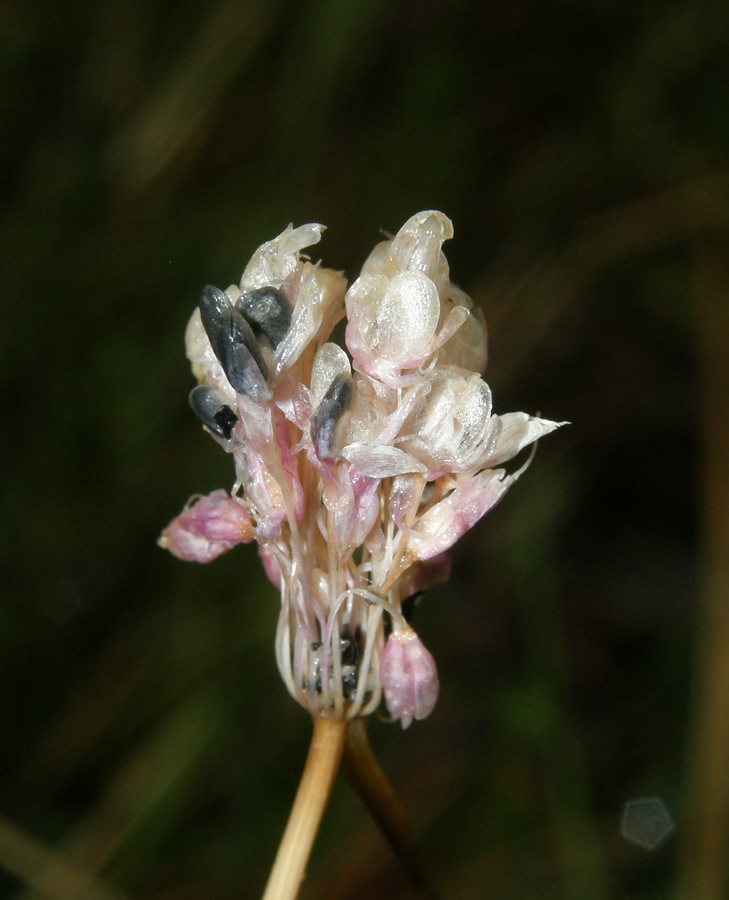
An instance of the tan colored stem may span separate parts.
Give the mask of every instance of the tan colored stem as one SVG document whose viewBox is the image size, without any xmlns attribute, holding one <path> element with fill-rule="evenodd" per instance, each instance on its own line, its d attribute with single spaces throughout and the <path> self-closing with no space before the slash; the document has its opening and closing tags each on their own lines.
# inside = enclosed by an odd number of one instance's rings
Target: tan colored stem
<svg viewBox="0 0 729 900">
<path fill-rule="evenodd" d="M 294 803 L 264 895 L 263 900 L 294 900 L 298 893 L 322 816 L 330 795 L 334 779 L 339 766 L 348 725 L 346 721 L 332 720 L 317 716 L 314 720 L 314 731 L 304 771 Z"/>
<path fill-rule="evenodd" d="M 395 794 L 373 753 L 367 736 L 366 719 L 355 719 L 350 724 L 342 761 L 342 768 L 352 785 L 392 847 L 418 893 L 425 900 L 437 900 L 438 895 L 429 884 L 417 860 L 414 844 L 411 837 L 404 808 Z"/>
</svg>

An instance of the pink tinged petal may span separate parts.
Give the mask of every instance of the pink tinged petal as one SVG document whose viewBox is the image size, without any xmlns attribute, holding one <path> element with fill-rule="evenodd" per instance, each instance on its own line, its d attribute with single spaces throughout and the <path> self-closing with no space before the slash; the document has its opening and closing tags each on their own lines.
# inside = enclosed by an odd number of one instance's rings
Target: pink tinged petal
<svg viewBox="0 0 729 900">
<path fill-rule="evenodd" d="M 439 681 L 434 659 L 415 632 L 407 625 L 390 635 L 381 656 L 379 673 L 387 707 L 393 719 L 400 719 L 403 729 L 407 728 L 414 718 L 420 720 L 426 718 L 432 711 L 437 701 L 439 690 Z"/>
<path fill-rule="evenodd" d="M 355 516 L 351 534 L 351 546 L 356 547 L 362 544 L 377 520 L 380 512 L 379 479 L 364 476 L 354 467 L 350 467 L 348 474 L 352 484 L 355 512 Z"/>
<path fill-rule="evenodd" d="M 291 449 L 291 436 L 288 424 L 280 409 L 272 409 L 272 423 L 279 456 L 286 478 L 289 495 L 293 503 L 295 520 L 301 523 L 305 510 L 306 498 L 299 477 L 298 462 Z"/>
<path fill-rule="evenodd" d="M 305 497 L 298 475 L 298 463 L 291 451 L 291 434 L 290 427 L 282 411 L 276 407 L 272 409 L 254 403 L 244 396 L 237 403 L 245 431 L 246 442 L 235 454 L 238 477 L 259 521 L 257 532 L 264 540 L 276 540 L 287 515 L 287 504 L 292 508 L 297 521 L 302 519 L 305 509 Z"/>
<path fill-rule="evenodd" d="M 420 560 L 430 559 L 448 549 L 486 513 L 498 502 L 520 473 L 508 476 L 500 469 L 481 472 L 456 489 L 417 520 L 408 538 L 408 552 Z"/>
<path fill-rule="evenodd" d="M 405 520 L 408 514 L 413 515 L 422 495 L 425 482 L 422 476 L 410 474 L 396 476 L 393 480 L 390 491 L 388 506 L 389 514 L 399 529 L 403 529 Z"/>
<path fill-rule="evenodd" d="M 516 412 L 497 417 L 500 421 L 502 426 L 497 443 L 478 464 L 493 467 L 511 459 L 515 456 L 525 447 L 569 422 L 558 422 L 532 417 L 523 412 Z"/>
<path fill-rule="evenodd" d="M 386 240 L 375 245 L 362 267 L 360 275 L 362 276 L 382 274 L 392 278 L 399 270 L 398 264 L 391 252 L 392 240 Z"/>
<path fill-rule="evenodd" d="M 379 480 L 363 476 L 354 466 L 347 466 L 341 463 L 326 470 L 326 485 L 323 497 L 326 507 L 333 515 L 333 535 L 335 547 L 340 550 L 353 550 L 362 544 L 379 517 L 380 505 L 378 492 Z"/>
<path fill-rule="evenodd" d="M 278 560 L 271 550 L 259 544 L 258 550 L 266 575 L 275 588 L 280 590 L 282 582 L 281 568 Z"/>
<path fill-rule="evenodd" d="M 342 454 L 345 459 L 352 464 L 365 476 L 380 479 L 413 472 L 423 473 L 427 471 L 426 467 L 413 456 L 397 448 L 385 445 L 361 442 L 356 442 L 348 445 L 343 449 Z"/>
<path fill-rule="evenodd" d="M 208 562 L 240 543 L 250 542 L 254 537 L 253 523 L 247 508 L 221 489 L 205 497 L 194 498 L 185 510 L 170 523 L 157 543 L 183 560 Z"/>
<path fill-rule="evenodd" d="M 286 419 L 293 423 L 302 432 L 307 431 L 309 423 L 313 410 L 312 406 L 311 393 L 307 387 L 286 373 L 276 387 L 274 398 L 275 405 L 280 409 Z M 297 451 L 292 449 L 292 453 Z"/>
<path fill-rule="evenodd" d="M 275 510 L 283 507 L 283 500 L 278 482 L 271 476 L 259 455 L 248 445 L 244 455 L 236 455 L 236 461 L 239 465 L 239 478 L 249 499 L 254 505 L 258 515 L 263 516 Z"/>
<path fill-rule="evenodd" d="M 280 536 L 283 525 L 286 520 L 286 511 L 282 508 L 277 508 L 263 517 L 259 522 L 256 528 L 256 539 L 264 541 L 271 541 L 275 540 Z"/>
<path fill-rule="evenodd" d="M 170 551 L 174 555 L 181 560 L 203 563 L 211 561 L 231 549 L 231 545 L 222 543 L 211 542 L 204 538 L 195 535 L 185 529 L 178 520 L 174 519 L 163 532 L 158 541 L 159 546 Z"/>
</svg>

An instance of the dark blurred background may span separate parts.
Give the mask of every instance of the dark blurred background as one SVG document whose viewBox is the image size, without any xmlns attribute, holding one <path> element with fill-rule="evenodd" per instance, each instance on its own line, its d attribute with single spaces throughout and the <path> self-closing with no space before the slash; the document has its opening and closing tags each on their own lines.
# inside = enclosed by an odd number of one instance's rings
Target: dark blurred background
<svg viewBox="0 0 729 900">
<path fill-rule="evenodd" d="M 544 0 L 427 2 L 238 0 L 17 2 L 0 7 L 0 62 L 3 454 L 0 533 L 0 896 L 14 899 L 223 900 L 260 897 L 306 756 L 311 722 L 284 690 L 272 653 L 278 601 L 249 545 L 205 567 L 181 563 L 155 546 L 156 536 L 191 494 L 233 485 L 232 461 L 203 433 L 185 400 L 193 381 L 183 349 L 183 332 L 202 285 L 235 283 L 254 249 L 290 223 L 320 221 L 330 227 L 314 255 L 354 277 L 375 241 L 420 209 L 441 208 L 454 221 L 455 237 L 446 247 L 453 277 L 484 310 L 490 329 L 489 380 L 498 412 L 524 410 L 573 423 L 543 441 L 530 470 L 503 503 L 457 545 L 453 578 L 418 606 L 415 625 L 438 662 L 443 692 L 433 716 L 407 731 L 373 720 L 371 742 L 407 807 L 430 873 L 445 898 L 503 900 L 718 900 L 726 896 L 729 819 L 729 293 L 729 7 L 724 0 Z M 395 859 L 344 779 L 338 779 L 301 897 L 352 900 L 413 897 Z M 649 850 L 621 835 L 626 803 L 657 797 L 676 829 L 660 843 L 660 823 L 647 822 Z"/>
</svg>

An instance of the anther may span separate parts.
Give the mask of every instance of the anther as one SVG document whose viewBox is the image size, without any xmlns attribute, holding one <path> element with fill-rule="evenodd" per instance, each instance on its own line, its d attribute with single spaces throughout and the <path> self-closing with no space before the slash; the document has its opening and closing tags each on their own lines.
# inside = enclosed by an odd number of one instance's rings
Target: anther
<svg viewBox="0 0 729 900">
<path fill-rule="evenodd" d="M 335 377 L 325 395 L 313 415 L 311 421 L 311 436 L 317 456 L 321 459 L 333 459 L 332 447 L 334 439 L 334 434 L 337 423 L 349 407 L 353 392 L 353 383 L 351 378 L 346 372 Z"/>
<path fill-rule="evenodd" d="M 225 402 L 223 395 L 215 388 L 208 385 L 199 385 L 192 390 L 189 395 L 189 402 L 192 409 L 201 422 L 213 432 L 224 439 L 229 439 L 232 431 L 238 420 L 234 412 Z"/>
<path fill-rule="evenodd" d="M 203 290 L 200 302 L 201 319 L 215 354 L 222 366 L 229 381 L 236 392 L 247 395 L 256 402 L 266 402 L 272 395 L 266 383 L 267 369 L 260 347 L 250 326 L 239 310 L 233 306 L 226 294 L 213 286 L 208 285 Z"/>
<path fill-rule="evenodd" d="M 265 286 L 252 290 L 243 292 L 237 301 L 236 306 L 251 326 L 256 335 L 263 334 L 271 345 L 275 349 L 285 336 L 290 328 L 292 313 L 291 306 L 281 291 L 272 286 Z"/>
</svg>

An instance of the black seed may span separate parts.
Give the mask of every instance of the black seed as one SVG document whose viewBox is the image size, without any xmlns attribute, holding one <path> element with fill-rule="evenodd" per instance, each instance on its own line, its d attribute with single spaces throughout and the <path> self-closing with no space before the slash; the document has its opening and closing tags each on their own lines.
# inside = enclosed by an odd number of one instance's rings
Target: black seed
<svg viewBox="0 0 729 900">
<path fill-rule="evenodd" d="M 290 327 L 292 312 L 291 306 L 281 291 L 271 286 L 266 286 L 242 293 L 237 302 L 236 306 L 251 325 L 255 333 L 265 335 L 272 347 L 276 348 L 286 335 Z"/>
<path fill-rule="evenodd" d="M 228 440 L 238 420 L 234 412 L 225 402 L 224 396 L 214 387 L 207 385 L 199 385 L 192 390 L 189 395 L 189 402 L 192 409 L 203 424 L 216 434 Z"/>
<path fill-rule="evenodd" d="M 321 459 L 332 459 L 332 447 L 336 425 L 341 417 L 350 405 L 353 391 L 353 383 L 351 378 L 346 372 L 335 377 L 325 395 L 312 416 L 311 423 L 311 435 L 317 455 Z"/>
</svg>

